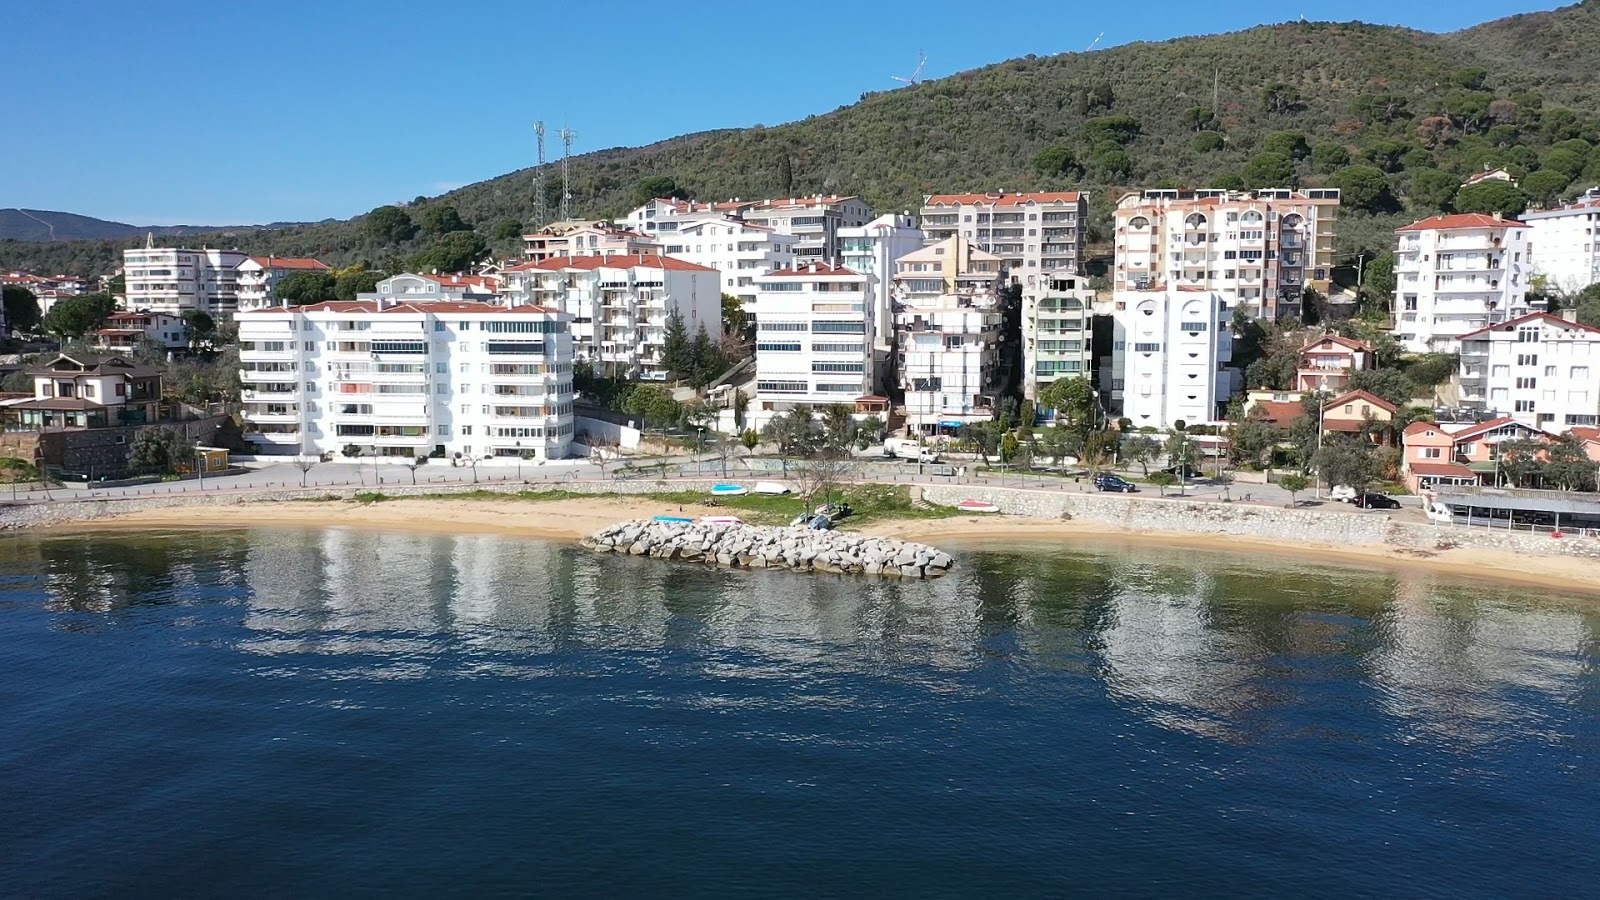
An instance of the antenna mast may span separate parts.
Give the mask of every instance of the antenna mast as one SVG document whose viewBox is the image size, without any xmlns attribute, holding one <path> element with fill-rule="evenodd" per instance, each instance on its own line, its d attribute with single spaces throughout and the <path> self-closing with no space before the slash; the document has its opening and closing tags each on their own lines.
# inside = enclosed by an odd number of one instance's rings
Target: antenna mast
<svg viewBox="0 0 1600 900">
<path fill-rule="evenodd" d="M 537 147 L 537 161 L 534 180 L 535 200 L 535 219 L 533 229 L 543 228 L 549 221 L 546 185 L 546 162 L 545 139 L 546 131 L 544 122 L 541 120 L 534 123 Z"/>
<path fill-rule="evenodd" d="M 562 221 L 569 221 L 572 217 L 572 205 L 573 195 L 570 179 L 570 159 L 573 140 L 578 134 L 567 128 L 563 128 L 559 133 L 563 146 L 563 154 L 561 162 L 562 192 L 560 208 L 560 213 Z"/>
</svg>

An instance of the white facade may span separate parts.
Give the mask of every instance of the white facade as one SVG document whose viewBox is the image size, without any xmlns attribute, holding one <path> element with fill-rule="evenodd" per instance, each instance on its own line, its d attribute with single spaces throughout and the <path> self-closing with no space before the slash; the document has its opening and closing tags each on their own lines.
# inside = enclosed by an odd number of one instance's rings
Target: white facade
<svg viewBox="0 0 1600 900">
<path fill-rule="evenodd" d="M 754 224 L 769 227 L 780 233 L 793 235 L 798 239 L 794 248 L 796 265 L 814 262 L 837 262 L 841 257 L 840 229 L 863 227 L 876 216 L 865 200 L 858 197 L 820 194 L 816 196 L 770 200 L 755 203 L 740 213 L 741 218 Z"/>
<path fill-rule="evenodd" d="M 247 437 L 267 454 L 341 454 L 348 445 L 360 448 L 362 456 L 399 459 L 432 456 L 469 459 L 518 458 L 556 459 L 566 456 L 573 436 L 572 343 L 565 314 L 531 306 L 509 309 L 459 301 L 407 302 L 364 300 L 238 313 L 243 408 Z"/>
<path fill-rule="evenodd" d="M 928 435 L 946 433 L 965 424 L 984 421 L 993 417 L 1001 380 L 1000 351 L 1002 317 L 1000 292 L 1006 272 L 999 257 L 974 248 L 965 238 L 954 237 L 900 258 L 893 287 L 898 379 L 904 394 L 908 425 L 914 433 Z"/>
<path fill-rule="evenodd" d="M 189 346 L 189 328 L 181 317 L 161 313 L 141 312 L 118 312 L 107 318 L 102 327 L 93 333 L 92 345 L 97 349 L 130 355 L 147 342 L 159 345 L 167 350 L 184 349 Z"/>
<path fill-rule="evenodd" d="M 1461 336 L 1516 317 L 1529 311 L 1526 295 L 1529 284 L 1530 258 L 1529 230 L 1527 224 L 1495 215 L 1465 214 L 1432 217 L 1399 229 L 1395 261 L 1396 294 L 1394 336 L 1404 350 L 1412 352 L 1458 352 Z"/>
<path fill-rule="evenodd" d="M 1256 317 L 1272 319 L 1301 315 L 1304 290 L 1310 286 L 1325 295 L 1329 292 L 1335 259 L 1334 241 L 1340 198 L 1338 189 L 1236 191 L 1155 189 L 1124 195 L 1116 208 L 1114 290 L 1144 291 L 1184 288 L 1219 292 L 1231 306 L 1242 306 Z"/>
<path fill-rule="evenodd" d="M 273 287 L 286 276 L 299 271 L 330 272 L 330 267 L 316 259 L 304 258 L 248 257 L 237 265 L 237 305 L 240 310 L 260 309 L 280 305 L 273 295 Z"/>
<path fill-rule="evenodd" d="M 678 229 L 660 233 L 663 254 L 717 270 L 720 274 L 721 292 L 740 297 L 746 313 L 759 316 L 756 279 L 765 274 L 794 265 L 796 237 L 734 218 L 719 217 L 685 220 Z"/>
<path fill-rule="evenodd" d="M 1600 426 L 1600 330 L 1556 316 L 1536 312 L 1461 337 L 1460 379 L 1462 405 L 1494 413 L 1551 433 L 1561 433 L 1574 426 Z"/>
<path fill-rule="evenodd" d="M 1013 285 L 1035 286 L 1051 272 L 1078 273 L 1083 261 L 1083 235 L 1087 217 L 1087 193 L 1076 192 L 994 192 L 988 193 L 932 195 L 925 198 L 921 216 L 928 243 L 937 243 L 957 235 L 971 241 L 979 249 L 1001 258 Z"/>
<path fill-rule="evenodd" d="M 862 226 L 841 228 L 839 234 L 841 245 L 841 261 L 844 266 L 866 276 L 873 316 L 876 345 L 880 350 L 887 350 L 893 337 L 893 313 L 891 289 L 898 260 L 923 248 L 926 237 L 910 215 L 885 214 Z"/>
<path fill-rule="evenodd" d="M 672 312 L 679 315 L 691 340 L 702 327 L 713 341 L 721 341 L 721 304 L 720 273 L 714 269 L 669 256 L 621 255 L 566 257 L 513 266 L 502 272 L 501 293 L 511 305 L 533 304 L 557 309 L 572 317 L 571 326 L 575 359 L 591 363 L 604 374 L 660 381 L 668 375 L 662 359 L 667 321 Z"/>
<path fill-rule="evenodd" d="M 525 260 L 532 262 L 539 262 L 562 256 L 629 254 L 653 254 L 659 252 L 659 245 L 653 235 L 643 234 L 602 221 L 554 222 L 538 232 L 523 235 Z"/>
<path fill-rule="evenodd" d="M 1059 378 L 1091 378 L 1093 369 L 1092 326 L 1092 310 L 1095 294 L 1080 277 L 1068 274 L 1056 274 L 1033 286 L 1023 288 L 1021 321 L 1025 374 L 1022 384 L 1025 400 L 1036 401 L 1043 390 Z"/>
<path fill-rule="evenodd" d="M 1528 212 L 1522 217 L 1528 226 L 1534 274 L 1543 278 L 1547 290 L 1572 295 L 1595 283 L 1600 281 L 1600 235 L 1596 235 L 1600 224 L 1600 189 L 1592 189 L 1573 203 L 1552 209 Z"/>
<path fill-rule="evenodd" d="M 757 428 L 776 414 L 790 410 L 799 403 L 817 406 L 839 403 L 853 404 L 859 398 L 874 394 L 874 320 L 866 276 L 848 268 L 816 263 L 796 269 L 779 270 L 759 279 L 757 365 L 756 421 Z"/>
<path fill-rule="evenodd" d="M 214 316 L 224 316 L 236 311 L 238 304 L 237 267 L 247 258 L 245 254 L 233 251 L 157 248 L 148 246 L 123 250 L 126 304 L 130 308 L 178 315 L 191 310 L 203 311 Z"/>
<path fill-rule="evenodd" d="M 1120 383 L 1121 415 L 1132 420 L 1134 427 L 1172 428 L 1177 421 L 1193 424 L 1215 421 L 1237 387 L 1237 371 L 1226 368 L 1232 353 L 1229 305 L 1220 293 L 1200 290 L 1118 291 L 1114 296 L 1113 368 Z M 1120 392 L 1113 390 L 1114 402 Z"/>
</svg>

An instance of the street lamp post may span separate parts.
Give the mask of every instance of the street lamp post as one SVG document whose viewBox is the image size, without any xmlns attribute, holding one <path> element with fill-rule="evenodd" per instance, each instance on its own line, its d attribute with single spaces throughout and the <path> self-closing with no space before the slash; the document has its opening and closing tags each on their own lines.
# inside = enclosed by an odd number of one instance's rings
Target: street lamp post
<svg viewBox="0 0 1600 900">
<path fill-rule="evenodd" d="M 517 478 L 520 482 L 522 479 L 522 462 L 523 460 L 520 440 L 515 443 L 515 450 L 517 457 Z"/>
<path fill-rule="evenodd" d="M 1322 448 L 1325 424 L 1327 376 L 1324 374 L 1319 376 L 1316 400 L 1318 407 L 1318 425 L 1316 445 L 1316 454 L 1313 461 L 1314 463 Z M 1318 464 L 1314 486 L 1314 499 L 1321 500 L 1320 488 L 1321 489 L 1322 474 Z"/>
<path fill-rule="evenodd" d="M 703 453 L 703 446 L 704 426 L 697 426 L 696 472 L 697 476 L 702 474 L 702 462 L 701 457 Z"/>
</svg>

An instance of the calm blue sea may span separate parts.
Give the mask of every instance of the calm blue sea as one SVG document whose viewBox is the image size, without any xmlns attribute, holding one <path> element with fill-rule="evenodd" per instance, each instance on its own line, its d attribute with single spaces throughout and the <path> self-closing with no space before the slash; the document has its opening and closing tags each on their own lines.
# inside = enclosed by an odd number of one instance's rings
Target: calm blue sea
<svg viewBox="0 0 1600 900">
<path fill-rule="evenodd" d="M 211 530 L 0 537 L 0 895 L 33 897 L 674 896 L 1600 896 L 1600 601 L 1487 584 L 1166 548 L 1044 544 L 959 552 L 962 568 L 945 580 L 907 584 L 768 572 L 719 572 L 656 561 L 592 556 L 563 545 L 492 536 L 430 536 L 345 530 Z"/>
</svg>

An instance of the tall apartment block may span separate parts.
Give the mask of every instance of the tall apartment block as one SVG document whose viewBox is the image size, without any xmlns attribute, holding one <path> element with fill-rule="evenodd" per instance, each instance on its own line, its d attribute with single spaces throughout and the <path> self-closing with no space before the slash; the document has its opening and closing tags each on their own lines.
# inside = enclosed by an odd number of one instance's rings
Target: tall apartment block
<svg viewBox="0 0 1600 900">
<path fill-rule="evenodd" d="M 904 395 L 908 426 L 919 435 L 947 434 L 963 425 L 992 418 L 1004 382 L 1001 351 L 1003 263 L 999 256 L 978 249 L 959 235 L 900 258 L 894 281 L 897 378 Z"/>
<path fill-rule="evenodd" d="M 618 223 L 669 243 L 670 234 L 687 227 L 689 223 L 730 216 L 797 238 L 794 249 L 796 265 L 814 262 L 836 263 L 841 256 L 840 229 L 860 227 L 875 217 L 872 208 L 860 197 L 817 194 L 813 196 L 746 201 L 737 198 L 723 202 L 709 203 L 663 198 L 654 199 L 634 210 Z"/>
<path fill-rule="evenodd" d="M 1120 400 L 1121 415 L 1132 420 L 1134 427 L 1172 428 L 1178 420 L 1190 424 L 1215 421 L 1238 386 L 1239 372 L 1226 366 L 1233 356 L 1230 305 L 1220 293 L 1186 286 L 1175 290 L 1118 292 L 1114 295 L 1113 404 Z"/>
<path fill-rule="evenodd" d="M 718 216 L 683 220 L 681 227 L 658 233 L 662 240 L 661 249 L 664 254 L 716 270 L 720 273 L 723 293 L 739 297 L 746 312 L 759 318 L 757 278 L 773 271 L 794 266 L 797 237 L 732 217 Z"/>
<path fill-rule="evenodd" d="M 817 406 L 839 403 L 851 404 L 874 393 L 874 315 L 866 276 L 853 270 L 824 263 L 815 263 L 778 271 L 759 278 L 757 366 L 756 427 L 801 403 Z"/>
<path fill-rule="evenodd" d="M 234 251 L 157 248 L 147 241 L 146 247 L 123 250 L 126 304 L 129 309 L 180 315 L 190 311 L 202 311 L 214 316 L 231 315 L 238 307 L 238 266 L 248 258 L 245 254 Z"/>
<path fill-rule="evenodd" d="M 1080 276 L 1056 272 L 1034 288 L 1024 288 L 1022 295 L 1021 326 L 1025 376 L 1022 383 L 1025 400 L 1036 401 L 1040 393 L 1060 377 L 1091 378 L 1093 373 L 1092 314 L 1095 292 L 1088 288 Z"/>
<path fill-rule="evenodd" d="M 721 292 L 720 271 L 666 255 L 597 255 L 555 258 L 511 267 L 502 272 L 501 295 L 512 305 L 528 304 L 558 310 L 570 316 L 575 359 L 588 362 L 609 375 L 661 382 L 669 376 L 663 361 L 668 316 L 678 314 L 691 338 L 703 327 L 713 340 L 721 340 Z"/>
<path fill-rule="evenodd" d="M 1544 279 L 1546 290 L 1572 295 L 1600 281 L 1600 188 L 1592 188 L 1573 202 L 1549 209 L 1528 212 L 1521 217 L 1529 227 L 1530 244 L 1534 251 L 1533 272 Z"/>
<path fill-rule="evenodd" d="M 508 309 L 477 302 L 402 300 L 389 296 L 361 300 L 239 312 L 240 357 L 246 437 L 265 454 L 339 454 L 352 444 L 366 457 L 391 458 L 439 457 L 556 459 L 566 456 L 573 436 L 572 342 L 566 314 L 530 305 Z"/>
<path fill-rule="evenodd" d="M 1126 194 L 1119 202 L 1115 214 L 1115 291 L 1192 289 L 1218 292 L 1231 307 L 1242 307 L 1258 318 L 1275 319 L 1301 315 L 1304 291 L 1308 286 L 1326 295 L 1330 287 L 1340 195 L 1337 189 L 1235 191 L 1155 189 Z"/>
<path fill-rule="evenodd" d="M 1010 284 L 1024 287 L 1037 286 L 1052 272 L 1081 273 L 1083 261 L 1084 230 L 1087 217 L 1087 193 L 1077 192 L 987 193 L 927 195 L 921 211 L 921 224 L 930 245 L 958 236 L 973 243 L 978 250 L 998 256 L 1008 273 Z"/>
<path fill-rule="evenodd" d="M 1435 216 L 1398 229 L 1395 257 L 1396 298 L 1394 336 L 1403 349 L 1414 352 L 1458 352 L 1462 336 L 1529 312 L 1530 230 L 1525 223 L 1498 215 L 1462 214 Z"/>
<path fill-rule="evenodd" d="M 874 318 L 875 345 L 886 351 L 893 337 L 892 303 L 890 295 L 897 262 L 907 255 L 923 248 L 925 236 L 910 215 L 885 214 L 862 226 L 840 229 L 842 261 L 845 266 L 866 276 Z"/>
</svg>

